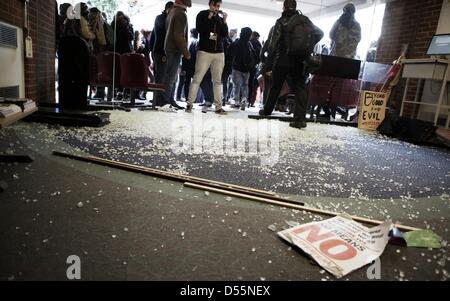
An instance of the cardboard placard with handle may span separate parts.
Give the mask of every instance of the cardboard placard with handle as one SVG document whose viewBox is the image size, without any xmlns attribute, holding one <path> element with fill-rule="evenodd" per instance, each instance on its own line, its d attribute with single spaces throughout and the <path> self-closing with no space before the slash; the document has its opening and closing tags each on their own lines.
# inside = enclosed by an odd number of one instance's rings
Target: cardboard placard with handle
<svg viewBox="0 0 450 301">
<path fill-rule="evenodd" d="M 375 131 L 385 118 L 385 114 L 388 97 L 388 93 L 381 92 L 367 91 L 363 90 L 361 93 L 361 100 L 360 111 L 358 121 L 358 128 L 366 130 Z"/>
</svg>

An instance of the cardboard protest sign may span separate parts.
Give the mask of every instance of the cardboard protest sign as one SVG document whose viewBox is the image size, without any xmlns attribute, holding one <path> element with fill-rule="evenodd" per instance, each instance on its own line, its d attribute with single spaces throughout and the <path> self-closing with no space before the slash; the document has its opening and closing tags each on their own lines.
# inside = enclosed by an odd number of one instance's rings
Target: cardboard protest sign
<svg viewBox="0 0 450 301">
<path fill-rule="evenodd" d="M 297 246 L 314 259 L 318 264 L 338 278 L 342 277 L 363 266 L 370 263 L 379 257 L 383 252 L 389 240 L 388 234 L 392 224 L 390 220 L 380 225 L 372 228 L 368 228 L 348 218 L 342 216 L 338 216 L 328 220 L 301 225 L 285 230 L 278 232 L 279 236 L 292 244 Z"/>
<path fill-rule="evenodd" d="M 387 93 L 368 91 L 361 91 L 361 102 L 359 115 L 358 122 L 358 128 L 372 131 L 376 130 L 381 123 L 385 117 L 386 106 L 388 97 Z"/>
</svg>

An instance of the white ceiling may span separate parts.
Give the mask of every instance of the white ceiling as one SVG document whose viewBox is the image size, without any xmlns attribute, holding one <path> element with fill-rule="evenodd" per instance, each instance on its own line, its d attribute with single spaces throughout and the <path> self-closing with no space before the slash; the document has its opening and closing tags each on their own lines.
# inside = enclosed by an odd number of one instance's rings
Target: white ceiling
<svg viewBox="0 0 450 301">
<path fill-rule="evenodd" d="M 283 0 L 279 1 L 273 0 L 223 0 L 222 5 L 223 10 L 229 9 L 269 16 L 279 16 L 281 13 Z M 374 1 L 383 2 L 378 0 L 356 0 L 352 1 L 344 0 L 306 0 L 304 1 L 297 1 L 297 8 L 301 10 L 305 14 L 311 17 L 314 17 L 327 14 L 334 13 L 341 11 L 344 5 L 349 2 L 352 2 L 358 6 L 372 5 Z M 204 5 L 208 3 L 208 0 L 193 0 L 192 3 L 197 4 Z"/>
</svg>

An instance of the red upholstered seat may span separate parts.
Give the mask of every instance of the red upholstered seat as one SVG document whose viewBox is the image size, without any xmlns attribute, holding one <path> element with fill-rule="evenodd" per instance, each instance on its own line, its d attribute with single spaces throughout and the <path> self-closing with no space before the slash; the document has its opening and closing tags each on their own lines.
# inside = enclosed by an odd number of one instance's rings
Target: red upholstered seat
<svg viewBox="0 0 450 301">
<path fill-rule="evenodd" d="M 361 82 L 356 80 L 337 78 L 318 75 L 314 75 L 310 83 L 308 90 L 308 100 L 310 105 L 322 105 L 345 106 L 351 107 L 354 106 L 358 106 L 359 102 L 360 86 Z"/>
<path fill-rule="evenodd" d="M 97 64 L 97 68 L 98 76 L 97 81 L 99 86 L 113 86 L 113 82 L 115 86 L 119 86 L 120 84 L 121 67 L 120 64 L 120 56 L 118 53 L 110 52 L 104 52 L 97 54 L 96 58 Z"/>
<path fill-rule="evenodd" d="M 121 67 L 121 71 L 120 84 L 122 87 L 135 89 L 140 90 L 160 91 L 164 91 L 165 89 L 164 85 L 160 84 L 153 83 L 149 83 L 149 71 L 147 66 L 143 55 L 134 53 L 127 53 L 120 56 Z"/>
<path fill-rule="evenodd" d="M 89 58 L 89 84 L 93 86 L 98 84 L 98 65 L 96 59 L 96 57 L 92 55 L 90 55 Z"/>
</svg>

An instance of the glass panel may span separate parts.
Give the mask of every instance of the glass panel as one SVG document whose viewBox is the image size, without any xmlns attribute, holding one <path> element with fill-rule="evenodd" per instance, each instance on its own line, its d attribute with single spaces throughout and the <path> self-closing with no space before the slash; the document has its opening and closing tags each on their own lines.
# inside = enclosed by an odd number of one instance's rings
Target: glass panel
<svg viewBox="0 0 450 301">
<path fill-rule="evenodd" d="M 164 9 L 166 1 L 156 0 L 149 1 L 129 0 L 88 0 L 84 6 L 73 0 L 66 1 L 58 0 L 58 4 L 68 3 L 76 10 L 71 14 L 76 21 L 72 23 L 87 23 L 89 32 L 80 29 L 79 35 L 84 39 L 90 51 L 89 68 L 89 87 L 87 92 L 89 104 L 101 104 L 118 105 L 138 102 L 149 105 L 155 97 L 154 93 L 141 91 L 135 87 L 131 88 L 120 86 L 122 73 L 131 73 L 125 64 L 121 69 L 121 57 L 128 53 L 142 54 L 149 82 L 163 83 L 162 78 L 155 78 L 158 60 L 155 64 L 155 53 L 151 51 L 150 41 L 156 18 Z M 375 61 L 377 41 L 380 34 L 385 5 L 382 1 L 369 1 L 356 6 L 355 19 L 361 27 L 361 39 L 353 50 L 354 54 L 346 55 L 362 61 L 360 77 L 363 81 L 377 77 L 377 84 L 386 66 L 371 65 L 365 66 L 366 58 L 370 62 Z M 253 9 L 237 4 L 235 0 L 222 3 L 222 9 L 228 13 L 228 24 L 232 40 L 238 38 L 242 28 L 249 27 L 260 34 L 259 40 L 262 45 L 268 38 L 270 30 L 282 13 L 282 0 Z M 330 54 L 333 44 L 330 35 L 333 26 L 342 15 L 346 2 L 331 0 L 299 2 L 297 7 L 324 31 L 324 37 L 315 48 L 315 53 Z M 183 100 L 187 98 L 184 92 L 185 70 L 180 64 L 178 80 L 175 86 L 171 87 L 173 100 Z M 208 8 L 207 1 L 194 1 L 193 6 L 187 10 L 189 29 L 195 28 L 197 13 Z M 264 96 L 264 79 L 259 69 L 254 80 L 260 85 L 255 96 L 248 95 L 262 104 Z M 223 100 L 233 99 L 231 76 L 222 81 L 226 87 L 223 91 Z M 125 86 L 133 86 L 134 76 L 124 75 L 124 79 L 129 81 Z M 82 7 L 86 7 L 85 18 L 86 22 L 82 21 L 80 14 Z M 208 98 L 208 93 L 199 93 L 199 102 Z M 72 34 L 73 28 L 64 30 L 66 34 Z M 376 75 L 371 75 L 372 70 L 377 70 Z M 190 35 L 188 45 L 194 39 Z M 333 53 L 339 55 L 343 53 Z"/>
</svg>

